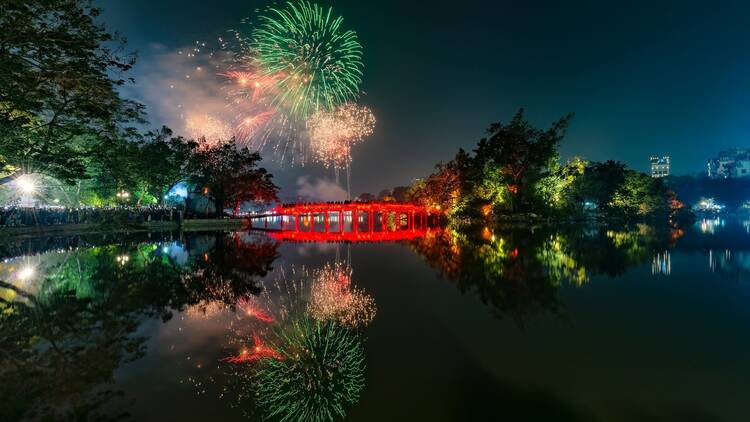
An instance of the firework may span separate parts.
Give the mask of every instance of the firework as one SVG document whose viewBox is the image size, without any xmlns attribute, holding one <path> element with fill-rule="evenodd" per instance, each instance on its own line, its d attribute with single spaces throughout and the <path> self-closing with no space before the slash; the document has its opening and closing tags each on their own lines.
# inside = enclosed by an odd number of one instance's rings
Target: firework
<svg viewBox="0 0 750 422">
<path fill-rule="evenodd" d="M 248 71 L 228 71 L 219 75 L 229 78 L 234 84 L 233 97 L 243 97 L 250 100 L 251 103 L 258 104 L 262 100 L 265 93 L 273 88 L 280 77 L 279 75 L 262 75 L 256 72 Z"/>
<path fill-rule="evenodd" d="M 241 69 L 228 71 L 218 74 L 225 78 L 226 111 L 231 117 L 235 141 L 255 150 L 268 150 L 272 156 L 282 163 L 289 158 L 292 163 L 305 164 L 304 156 L 305 146 L 298 135 L 299 130 L 290 120 L 285 111 L 272 107 L 271 100 L 277 91 L 277 83 L 281 76 L 276 74 L 266 75 L 256 70 L 254 55 L 240 38 L 237 52 L 234 56 L 234 62 L 229 66 Z"/>
<path fill-rule="evenodd" d="M 265 112 L 261 112 L 255 115 L 245 117 L 240 120 L 235 130 L 236 136 L 239 139 L 251 139 L 260 129 L 264 125 L 272 118 L 274 112 L 267 111 Z"/>
<path fill-rule="evenodd" d="M 320 111 L 312 115 L 307 123 L 311 144 L 316 160 L 328 167 L 343 168 L 351 164 L 351 150 L 352 146 L 362 141 L 373 133 L 375 124 L 375 117 L 369 108 L 351 103 L 345 103 L 331 112 Z"/>
<path fill-rule="evenodd" d="M 265 414 L 266 418 L 285 420 L 298 420 L 323 421 L 345 416 L 345 406 L 356 403 L 365 384 L 365 366 L 362 339 L 355 331 L 330 322 L 322 322 L 303 316 L 292 321 L 279 335 L 279 340 L 272 344 L 277 357 L 260 359 L 257 364 L 251 368 L 249 388 L 258 406 Z"/>
<path fill-rule="evenodd" d="M 342 28 L 343 18 L 334 15 L 332 8 L 325 9 L 318 5 L 303 0 L 298 2 L 287 2 L 284 8 L 269 7 L 259 18 L 257 26 L 250 41 L 250 46 L 255 55 L 254 59 L 265 76 L 277 76 L 271 98 L 271 106 L 285 110 L 290 115 L 303 121 L 313 113 L 320 110 L 333 110 L 337 105 L 357 97 L 362 75 L 362 47 L 355 32 Z"/>
<path fill-rule="evenodd" d="M 190 137 L 198 141 L 202 148 L 209 148 L 230 140 L 233 136 L 233 132 L 230 126 L 223 121 L 207 114 L 192 114 L 187 117 L 185 123 L 187 131 Z"/>
</svg>

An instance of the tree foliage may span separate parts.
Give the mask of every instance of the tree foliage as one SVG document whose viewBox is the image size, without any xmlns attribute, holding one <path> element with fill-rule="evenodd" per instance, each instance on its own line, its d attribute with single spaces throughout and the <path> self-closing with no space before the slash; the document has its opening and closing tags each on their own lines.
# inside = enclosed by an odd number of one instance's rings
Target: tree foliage
<svg viewBox="0 0 750 422">
<path fill-rule="evenodd" d="M 267 172 L 265 168 L 257 167 L 261 158 L 259 153 L 250 151 L 247 147 L 238 148 L 233 142 L 228 142 L 207 149 L 197 150 L 191 155 L 185 171 L 190 181 L 216 204 L 216 216 L 221 216 L 227 204 L 230 204 L 237 210 L 243 201 L 260 201 L 265 202 L 278 201 L 278 187 L 272 182 L 272 175 Z"/>
<path fill-rule="evenodd" d="M 486 217 L 503 215 L 532 214 L 551 217 L 582 218 L 594 216 L 605 218 L 638 218 L 670 215 L 682 205 L 661 180 L 627 168 L 624 164 L 613 161 L 594 163 L 575 157 L 563 165 L 560 161 L 558 149 L 573 114 L 564 115 L 545 130 L 535 128 L 525 118 L 522 109 L 507 124 L 493 123 L 487 131 L 488 136 L 479 141 L 473 155 L 460 150 L 454 159 L 445 164 L 438 164 L 433 174 L 413 184 L 407 199 L 432 207 L 443 209 L 449 217 Z"/>
<path fill-rule="evenodd" d="M 103 142 L 126 139 L 137 135 L 132 124 L 142 122 L 142 106 L 135 102 L 121 98 L 117 88 L 128 81 L 121 76 L 133 66 L 135 57 L 122 52 L 125 39 L 108 31 L 96 21 L 101 11 L 86 0 L 8 0 L 0 3 L 0 87 L 0 155 L 6 166 L 50 174 L 66 181 L 71 181 L 85 177 L 86 157 Z"/>
</svg>

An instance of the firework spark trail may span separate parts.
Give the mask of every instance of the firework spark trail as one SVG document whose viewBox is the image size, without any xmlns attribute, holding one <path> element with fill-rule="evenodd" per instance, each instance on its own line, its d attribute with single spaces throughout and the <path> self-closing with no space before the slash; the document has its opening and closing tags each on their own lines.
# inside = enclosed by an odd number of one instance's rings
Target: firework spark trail
<svg viewBox="0 0 750 422">
<path fill-rule="evenodd" d="M 264 125 L 274 116 L 274 112 L 270 111 L 262 112 L 255 115 L 246 117 L 238 124 L 235 130 L 236 138 L 239 139 L 248 139 L 253 137 L 258 131 Z"/>
<path fill-rule="evenodd" d="M 263 99 L 263 95 L 273 88 L 277 82 L 282 77 L 279 75 L 262 75 L 256 72 L 250 71 L 235 71 L 222 72 L 218 74 L 235 82 L 235 94 L 244 96 L 252 103 L 257 103 Z"/>
<path fill-rule="evenodd" d="M 351 151 L 352 146 L 358 144 L 373 133 L 375 124 L 375 118 L 369 108 L 351 103 L 347 103 L 340 106 L 331 112 L 317 112 L 307 121 L 307 125 L 310 137 L 311 147 L 315 155 L 316 160 L 328 167 L 339 169 L 346 168 L 352 162 Z"/>
<path fill-rule="evenodd" d="M 223 121 L 207 114 L 192 114 L 187 116 L 186 120 L 186 129 L 190 137 L 198 141 L 201 148 L 210 148 L 223 142 L 229 141 L 233 136 L 233 132 L 230 126 Z"/>
<path fill-rule="evenodd" d="M 362 47 L 355 32 L 342 29 L 343 17 L 333 15 L 332 8 L 325 9 L 318 5 L 303 0 L 296 3 L 287 2 L 284 8 L 268 7 L 258 19 L 258 23 L 250 41 L 250 48 L 255 53 L 254 60 L 265 75 L 283 75 L 275 84 L 276 89 L 271 99 L 273 106 L 286 110 L 289 115 L 304 121 L 313 113 L 319 110 L 331 110 L 341 103 L 354 99 L 359 95 L 359 87 L 363 72 Z"/>
</svg>

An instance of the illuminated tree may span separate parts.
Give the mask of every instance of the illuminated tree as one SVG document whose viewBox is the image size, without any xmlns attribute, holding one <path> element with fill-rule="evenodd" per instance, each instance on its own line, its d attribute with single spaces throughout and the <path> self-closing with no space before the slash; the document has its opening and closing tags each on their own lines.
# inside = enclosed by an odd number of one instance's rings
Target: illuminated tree
<svg viewBox="0 0 750 422">
<path fill-rule="evenodd" d="M 481 177 L 482 173 L 476 174 L 477 169 L 481 171 L 488 167 L 497 173 L 498 179 L 507 186 L 509 193 L 510 210 L 514 212 L 531 210 L 534 202 L 534 190 L 536 183 L 548 174 L 550 161 L 557 157 L 557 148 L 562 140 L 572 115 L 566 115 L 553 124 L 548 130 L 535 129 L 524 117 L 523 108 L 507 124 L 493 123 L 487 130 L 487 137 L 480 140 L 477 147 L 473 165 L 474 172 L 473 177 Z"/>
</svg>

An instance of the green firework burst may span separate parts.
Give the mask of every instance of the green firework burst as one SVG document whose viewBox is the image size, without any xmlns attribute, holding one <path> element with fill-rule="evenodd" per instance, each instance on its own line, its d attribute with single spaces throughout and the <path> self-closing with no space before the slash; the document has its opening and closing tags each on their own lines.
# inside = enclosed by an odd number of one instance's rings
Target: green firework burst
<svg viewBox="0 0 750 422">
<path fill-rule="evenodd" d="M 258 25 L 251 39 L 251 48 L 260 67 L 265 74 L 274 76 L 276 80 L 272 101 L 273 105 L 286 111 L 289 115 L 303 119 L 319 109 L 329 110 L 346 101 L 356 99 L 362 78 L 362 48 L 355 31 L 342 29 L 343 17 L 335 16 L 331 7 L 326 10 L 320 6 L 303 0 L 298 2 L 287 2 L 284 8 L 269 7 L 259 18 Z"/>
<path fill-rule="evenodd" d="M 345 406 L 356 403 L 365 384 L 364 372 L 365 368 L 363 347 L 361 337 L 354 330 L 337 325 L 332 322 L 318 322 L 306 316 L 295 321 L 280 334 L 280 340 L 276 347 L 284 359 L 265 359 L 259 362 L 253 373 L 252 378 L 257 405 L 262 409 L 267 419 L 277 419 L 283 421 L 327 421 L 345 417 Z"/>
</svg>

